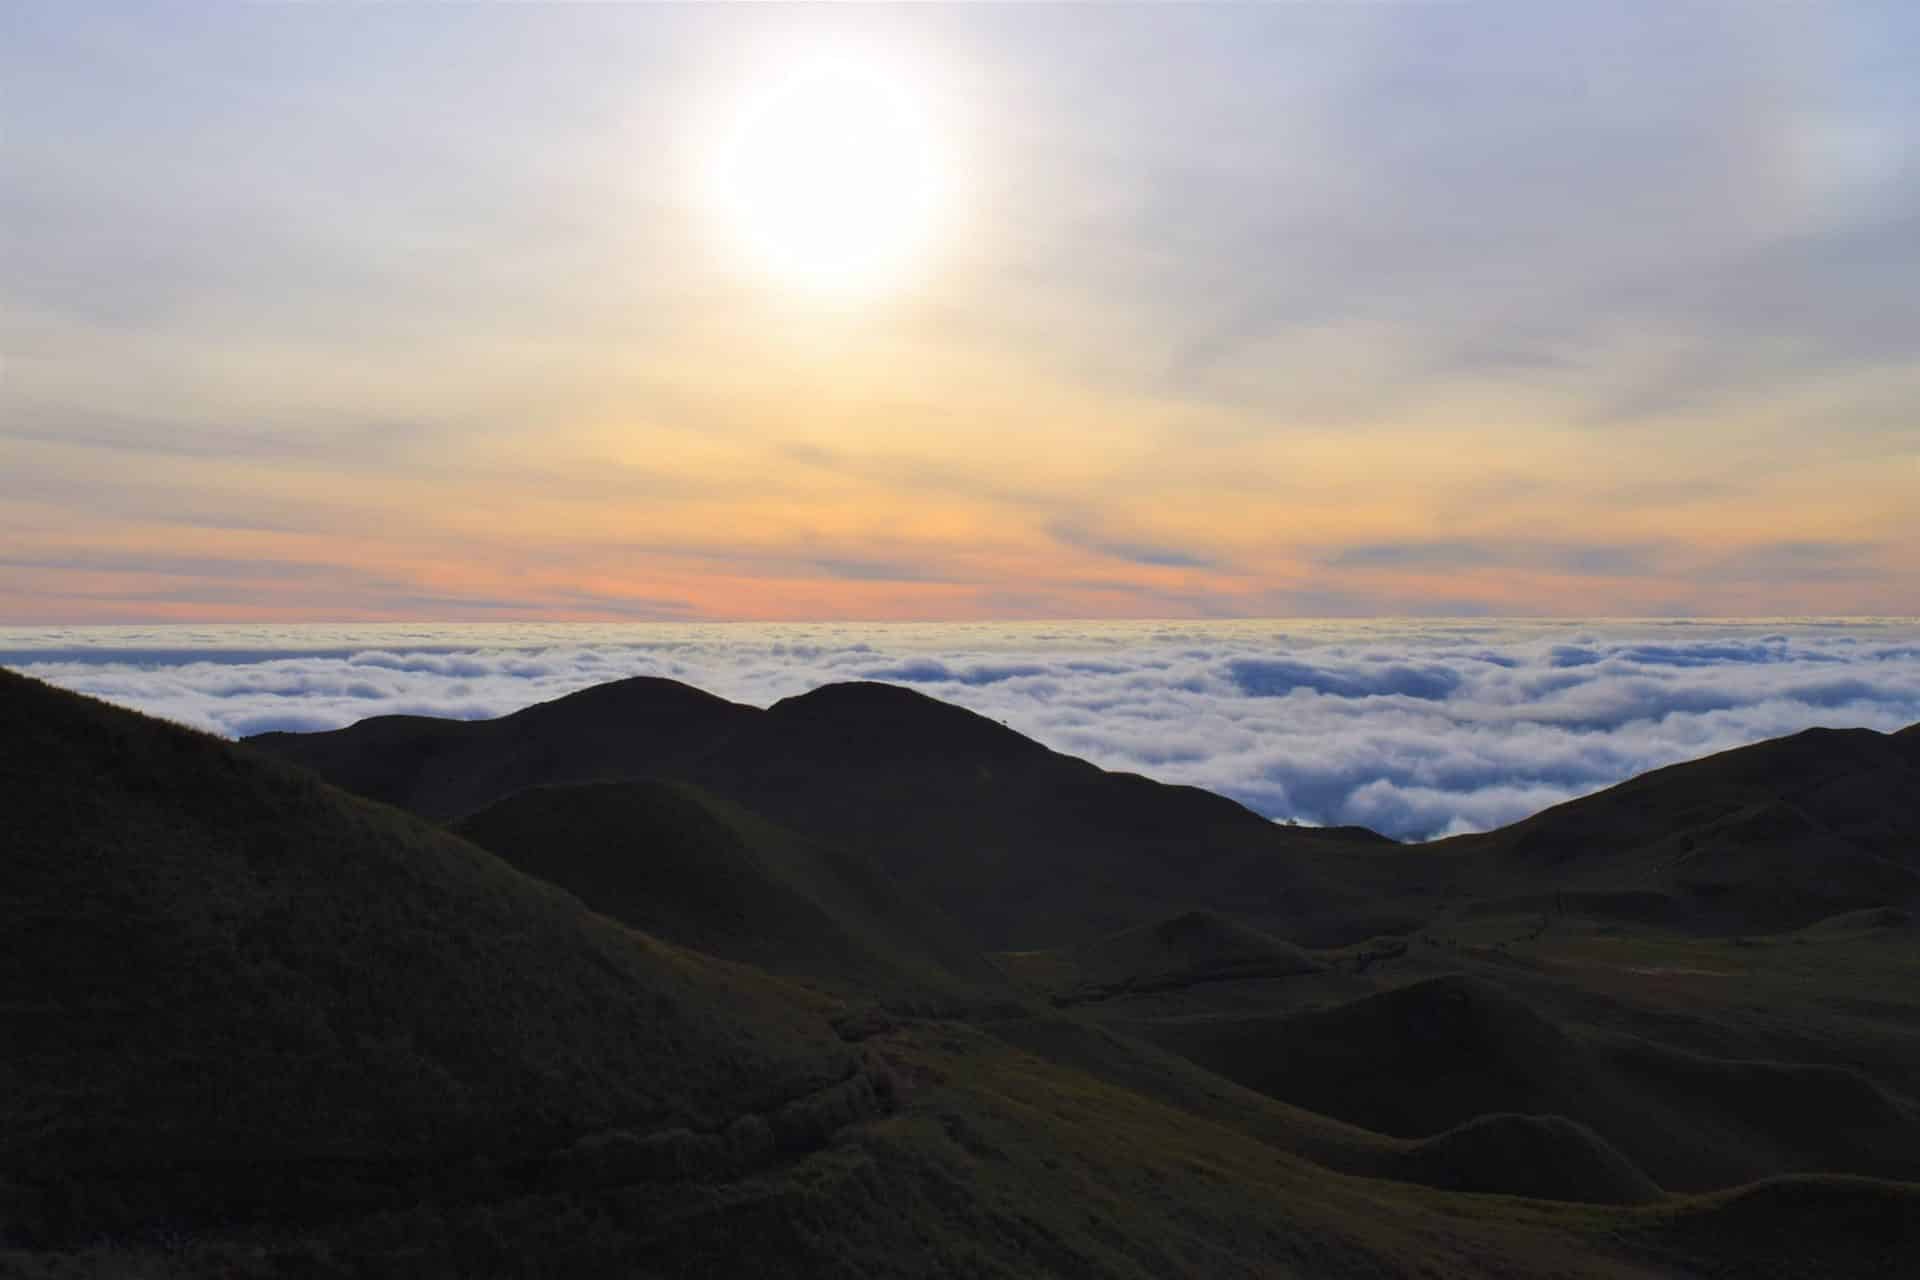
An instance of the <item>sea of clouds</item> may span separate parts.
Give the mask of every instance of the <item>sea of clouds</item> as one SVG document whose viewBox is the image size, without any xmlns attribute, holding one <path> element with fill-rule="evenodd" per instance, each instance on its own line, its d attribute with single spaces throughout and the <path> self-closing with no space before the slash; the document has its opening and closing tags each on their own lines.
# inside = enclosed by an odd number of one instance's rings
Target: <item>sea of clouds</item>
<svg viewBox="0 0 1920 1280">
<path fill-rule="evenodd" d="M 482 719 L 624 675 L 665 675 L 756 706 L 836 680 L 900 682 L 992 717 L 1055 748 L 1109 767 L 1218 790 L 1275 819 L 1317 824 L 1360 823 L 1408 840 L 1497 826 L 1651 768 L 1816 725 L 1895 729 L 1920 720 L 1920 623 L 1913 620 L 1793 620 L 1758 622 L 1586 622 L 1486 621 L 953 624 L 133 627 L 0 628 L 0 663 L 75 690 L 235 738 L 274 729 L 320 730 L 391 712 Z"/>
</svg>

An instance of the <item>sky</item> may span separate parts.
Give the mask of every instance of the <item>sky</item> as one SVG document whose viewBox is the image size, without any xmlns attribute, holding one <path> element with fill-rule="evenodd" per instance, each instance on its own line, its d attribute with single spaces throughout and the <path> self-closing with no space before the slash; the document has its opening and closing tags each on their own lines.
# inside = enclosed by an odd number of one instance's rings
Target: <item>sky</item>
<svg viewBox="0 0 1920 1280">
<path fill-rule="evenodd" d="M 380 713 L 488 718 L 627 675 L 669 677 L 757 707 L 836 681 L 867 679 L 899 683 L 996 719 L 1060 751 L 1164 781 L 1208 787 L 1278 821 L 1361 824 L 1406 840 L 1493 828 L 1654 768 L 1816 726 L 1894 730 L 1920 721 L 1920 621 L 1371 620 L 976 623 L 285 625 L 0 628 L 0 663 L 45 680 L 226 736 L 337 728 Z"/>
<path fill-rule="evenodd" d="M 1920 7 L 1902 3 L 1364 4 L 731 8 L 593 4 L 0 4 L 0 623 L 1359 617 L 1920 615 Z M 782 193 L 778 155 L 738 147 L 741 121 L 834 119 L 765 103 L 825 56 L 880 69 L 923 154 L 792 144 L 818 189 Z M 840 222 L 854 249 L 901 231 L 909 248 L 880 285 L 823 294 L 768 266 L 746 240 L 793 232 L 801 216 Z M 745 155 L 759 168 L 717 201 L 714 174 Z M 938 179 L 924 209 L 902 194 L 919 161 Z"/>
</svg>

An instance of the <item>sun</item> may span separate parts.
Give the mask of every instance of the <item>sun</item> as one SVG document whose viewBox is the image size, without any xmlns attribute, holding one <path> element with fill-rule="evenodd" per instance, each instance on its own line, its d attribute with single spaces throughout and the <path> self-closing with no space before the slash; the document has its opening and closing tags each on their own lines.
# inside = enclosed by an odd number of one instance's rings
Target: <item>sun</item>
<svg viewBox="0 0 1920 1280">
<path fill-rule="evenodd" d="M 782 287 L 825 298 L 859 299 L 900 286 L 926 261 L 951 197 L 952 160 L 927 94 L 908 69 L 867 51 L 828 49 L 789 58 L 745 93 L 709 150 L 704 185 L 716 222 L 743 261 Z"/>
</svg>

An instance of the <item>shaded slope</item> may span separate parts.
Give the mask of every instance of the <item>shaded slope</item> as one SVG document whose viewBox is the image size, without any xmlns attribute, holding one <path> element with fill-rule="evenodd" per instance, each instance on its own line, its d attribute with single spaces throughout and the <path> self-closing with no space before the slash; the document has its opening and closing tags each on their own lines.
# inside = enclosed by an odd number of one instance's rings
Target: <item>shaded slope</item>
<svg viewBox="0 0 1920 1280">
<path fill-rule="evenodd" d="M 1083 943 L 1048 951 L 1001 953 L 992 958 L 1017 983 L 1062 1005 L 1126 993 L 1183 988 L 1197 983 L 1295 975 L 1319 971 L 1321 965 L 1300 948 L 1212 911 L 1194 911 Z"/>
<path fill-rule="evenodd" d="M 1780 1177 L 1636 1216 L 1623 1224 L 1622 1236 L 1647 1257 L 1684 1274 L 1739 1277 L 1743 1280 L 1805 1280 L 1809 1277 L 1897 1277 L 1911 1273 L 1914 1258 L 1920 1255 L 1920 1185 L 1847 1177 Z"/>
<path fill-rule="evenodd" d="M 346 789 L 440 820 L 466 815 L 527 786 L 649 776 L 673 771 L 708 751 L 757 711 L 675 681 L 649 677 L 634 677 L 596 686 L 492 720 L 465 721 L 409 716 L 378 716 L 337 731 L 318 733 L 266 733 L 247 740 L 249 744 L 307 767 Z"/>
<path fill-rule="evenodd" d="M 832 685 L 777 703 L 698 764 L 696 778 L 785 825 L 872 853 L 900 880 L 951 910 L 987 947 L 1001 949 L 1087 937 L 1163 917 L 1173 908 L 1227 907 L 1254 920 L 1298 921 L 1337 910 L 1364 896 L 1343 878 L 1345 852 L 1374 844 L 1365 838 L 1282 828 L 1217 794 L 1110 771 L 1051 751 L 985 718 L 898 686 L 860 683 Z"/>
<path fill-rule="evenodd" d="M 127 1273 L 158 1277 L 332 1274 L 391 1276 L 857 1276 L 900 1280 L 928 1276 L 1107 1278 L 1203 1277 L 1320 1280 L 1510 1280 L 1517 1276 L 1671 1279 L 1673 1268 L 1623 1255 L 1622 1236 L 1638 1228 L 1635 1248 L 1652 1255 L 1694 1225 L 1699 1208 L 1601 1208 L 1460 1195 L 1333 1174 L 1235 1129 L 1010 1048 L 971 1028 L 928 1022 L 889 1036 L 878 1051 L 903 1088 L 903 1105 L 884 1120 L 848 1128 L 827 1148 L 734 1180 L 638 1183 L 574 1197 L 528 1195 L 490 1204 L 440 1200 L 350 1223 L 303 1242 L 258 1236 L 137 1253 L 104 1253 Z M 1802 1259 L 1851 1262 L 1860 1245 L 1852 1238 L 1803 1242 Z M 88 1274 L 82 1268 L 54 1265 L 25 1276 Z M 15 1260 L 0 1248 L 0 1271 Z"/>
<path fill-rule="evenodd" d="M 928 907 L 907 894 L 868 859 L 784 831 L 686 783 L 639 781 L 534 788 L 517 793 L 457 823 L 453 830 L 526 872 L 576 893 L 590 908 L 662 938 L 779 973 L 823 979 L 843 988 L 882 994 L 956 995 L 970 989 L 1003 986 L 997 973 Z"/>
<path fill-rule="evenodd" d="M 1519 1195 L 1533 1198 L 1604 1204 L 1648 1204 L 1662 1199 L 1662 1190 L 1623 1153 L 1590 1128 L 1558 1115 L 1485 1114 L 1420 1142 L 1403 1153 L 1394 1175 L 1433 1187 L 1471 1192 Z"/>
<path fill-rule="evenodd" d="M 631 934 L 459 838 L 330 788 L 308 774 L 216 740 L 0 671 L 0 786 L 8 817 L 0 896 L 0 1167 L 69 1188 L 47 1227 L 82 1230 L 152 1213 L 228 1212 L 221 1199 L 293 1177 L 352 1186 L 405 1163 L 538 1150 L 598 1129 L 711 1128 L 832 1084 L 854 1067 L 824 1019 L 796 993 L 759 975 Z M 293 1199 L 318 1205 L 334 1192 L 314 1186 Z M 195 1191 L 196 1168 L 219 1187 Z"/>
<path fill-rule="evenodd" d="M 1600 793 L 1560 805 L 1499 831 L 1437 843 L 1435 854 L 1478 859 L 1478 892 L 1498 896 L 1528 883 L 1573 892 L 1584 910 L 1671 925 L 1754 931 L 1793 929 L 1829 915 L 1860 908 L 1920 902 L 1920 735 L 1911 728 L 1890 736 L 1863 729 L 1815 729 L 1647 773 Z"/>
<path fill-rule="evenodd" d="M 1630 1036 L 1572 1032 L 1554 1023 L 1495 984 L 1456 976 L 1418 982 L 1326 1009 L 1297 1014 L 1167 1020 L 1138 1028 L 1151 1041 L 1263 1093 L 1390 1135 L 1428 1137 L 1489 1114 L 1559 1115 L 1588 1126 L 1670 1191 L 1723 1187 L 1782 1172 L 1845 1172 L 1904 1178 L 1920 1177 L 1920 1117 L 1913 1106 L 1853 1070 L 1830 1066 L 1731 1061 L 1682 1052 Z"/>
<path fill-rule="evenodd" d="M 1370 832 L 1281 828 L 1217 794 L 1108 771 L 1052 751 L 982 716 L 901 687 L 874 683 L 832 684 L 758 712 L 664 681 L 621 681 L 486 723 L 375 720 L 332 733 L 262 735 L 249 743 L 311 767 L 341 785 L 441 818 L 473 811 L 532 784 L 659 776 L 693 783 L 803 836 L 869 856 L 907 890 L 940 905 L 987 948 L 1057 943 L 1150 921 L 1187 906 L 1229 909 L 1257 923 L 1294 925 L 1347 914 L 1397 874 L 1384 860 L 1399 848 Z"/>
<path fill-rule="evenodd" d="M 1332 947 L 1382 933 L 1404 934 L 1451 912 L 1561 912 L 1705 932 L 1779 931 L 1851 909 L 1920 902 L 1920 734 L 1817 730 L 1657 771 L 1498 831 L 1412 848 L 1365 833 L 1278 827 L 1223 796 L 1099 768 L 1049 750 L 989 719 L 896 685 L 831 684 L 759 712 L 666 681 L 635 680 L 599 687 L 489 723 L 377 720 L 331 734 L 262 736 L 256 744 L 313 766 L 343 785 L 441 817 L 471 811 L 531 784 L 655 776 L 690 781 L 793 832 L 869 857 L 909 892 L 941 905 L 987 949 L 1053 948 L 1194 909 L 1222 911 L 1295 942 Z"/>
<path fill-rule="evenodd" d="M 1604 1204 L 1644 1204 L 1662 1199 L 1660 1189 L 1626 1157 L 1589 1129 L 1561 1118 L 1504 1114 L 1484 1116 L 1427 1138 L 1410 1140 L 1379 1134 L 1256 1092 L 1147 1043 L 1065 1014 L 1000 1021 L 989 1028 L 999 1038 L 1051 1062 L 1244 1134 L 1336 1172 L 1448 1189 Z"/>
</svg>

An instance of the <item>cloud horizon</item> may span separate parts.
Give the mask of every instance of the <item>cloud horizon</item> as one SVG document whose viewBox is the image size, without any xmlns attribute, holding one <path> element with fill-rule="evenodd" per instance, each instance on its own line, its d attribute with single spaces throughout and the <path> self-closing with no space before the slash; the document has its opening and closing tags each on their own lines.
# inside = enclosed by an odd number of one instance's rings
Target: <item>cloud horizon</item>
<svg viewBox="0 0 1920 1280">
<path fill-rule="evenodd" d="M 649 624 L 620 627 L 64 628 L 0 630 L 0 663 L 59 685 L 228 736 L 336 728 L 381 713 L 487 718 L 626 675 L 666 676 L 757 707 L 839 680 L 882 680 L 906 685 L 1001 721 L 1046 745 L 1104 766 L 1218 791 L 1277 821 L 1364 825 L 1407 840 L 1497 827 L 1664 765 L 1816 726 L 1895 730 L 1920 721 L 1920 620 L 1672 623 L 1403 622 L 728 626 Z"/>
</svg>

